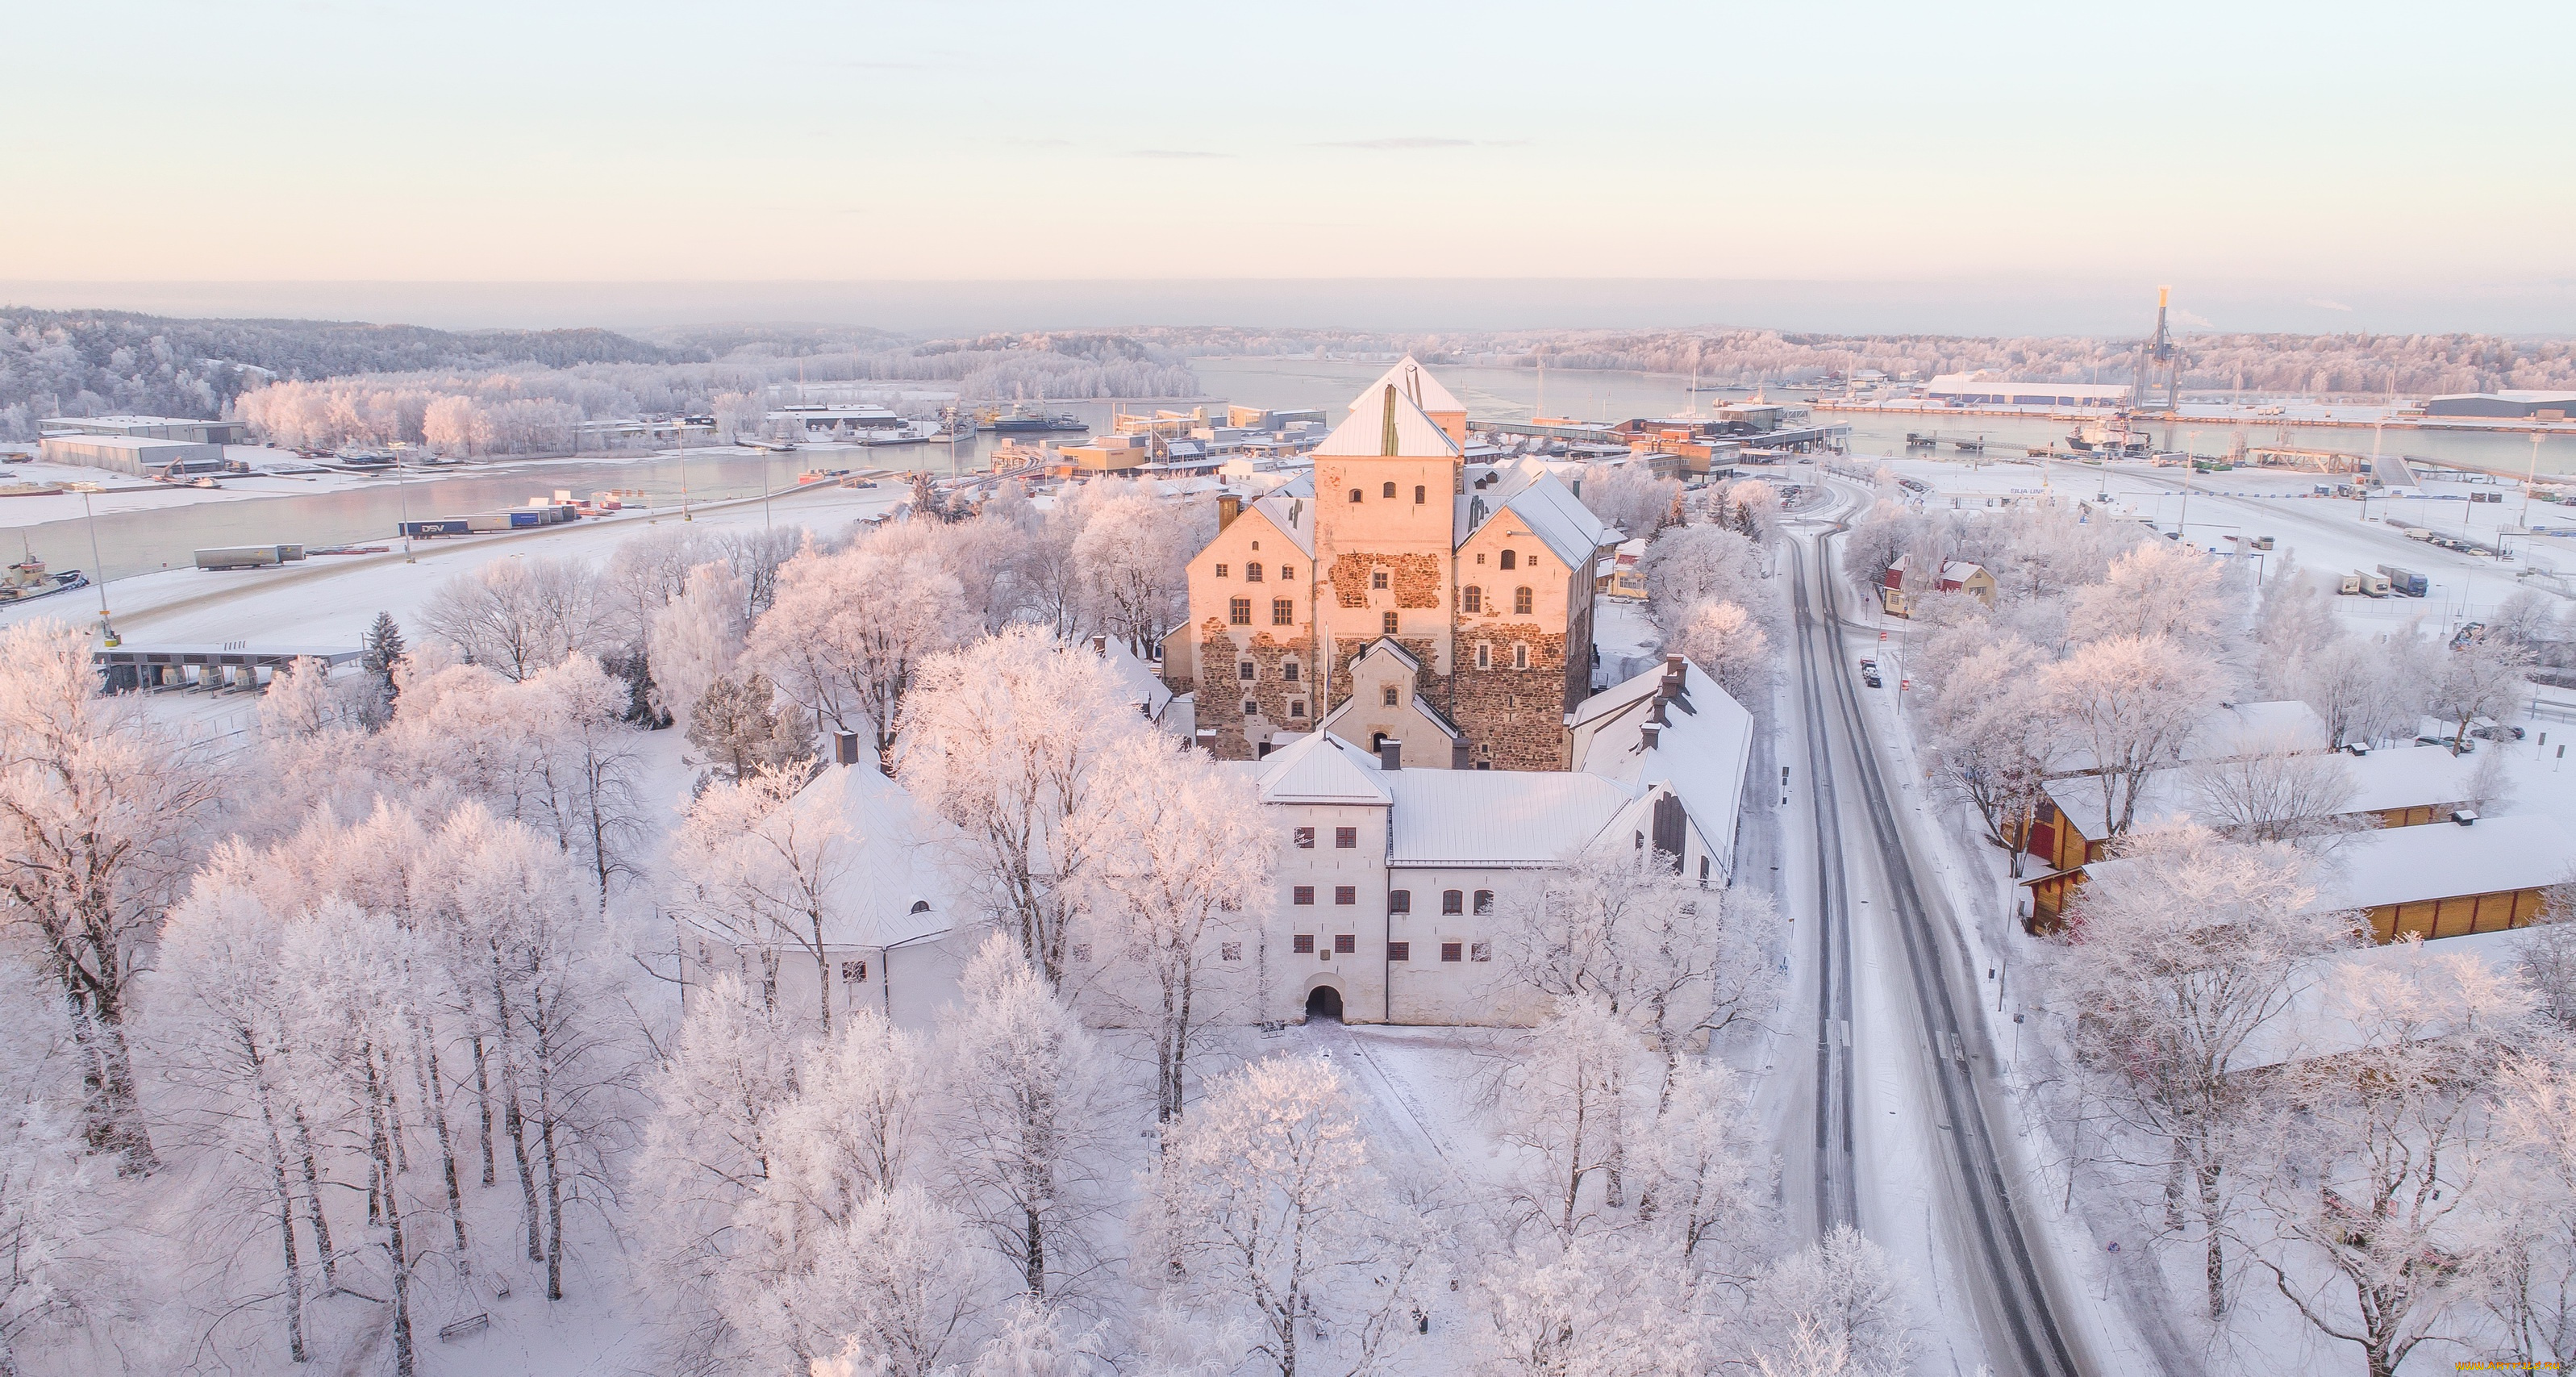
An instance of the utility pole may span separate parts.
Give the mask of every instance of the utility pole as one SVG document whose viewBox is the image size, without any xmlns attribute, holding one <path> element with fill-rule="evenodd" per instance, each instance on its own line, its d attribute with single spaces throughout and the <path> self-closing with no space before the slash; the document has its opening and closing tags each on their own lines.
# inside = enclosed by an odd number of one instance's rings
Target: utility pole
<svg viewBox="0 0 2576 1377">
<path fill-rule="evenodd" d="M 679 419 L 676 431 L 678 442 L 679 478 L 683 509 L 683 522 L 694 521 L 689 509 L 689 498 L 685 464 L 686 434 L 688 419 L 684 409 Z M 800 361 L 800 379 L 802 366 Z"/>
<path fill-rule="evenodd" d="M 2537 456 L 2545 436 L 2543 432 L 2536 431 L 2531 435 L 2532 451 L 2529 469 L 2525 486 L 2520 519 L 2518 523 L 2528 533 L 2529 504 L 2536 481 Z"/>
</svg>

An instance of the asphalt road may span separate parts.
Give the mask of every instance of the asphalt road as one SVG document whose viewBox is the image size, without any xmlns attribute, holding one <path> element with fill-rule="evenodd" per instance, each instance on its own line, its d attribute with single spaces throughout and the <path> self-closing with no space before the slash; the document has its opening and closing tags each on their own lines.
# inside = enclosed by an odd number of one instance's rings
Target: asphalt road
<svg viewBox="0 0 2576 1377">
<path fill-rule="evenodd" d="M 1928 904 L 1862 709 L 1855 656 L 1844 641 L 1829 547 L 1839 524 L 1798 541 L 1793 577 L 1799 673 L 1818 857 L 1815 1202 L 1820 1230 L 1848 1222 L 1869 1230 L 1858 1205 L 1852 1098 L 1855 1044 L 1881 1037 L 1905 1041 L 1940 1119 L 1930 1149 L 1946 1175 L 1941 1195 L 1952 1217 L 1938 1234 L 1956 1250 L 1956 1275 L 1975 1292 L 1973 1307 L 1995 1370 L 2024 1377 L 2073 1377 L 2083 1370 L 2058 1320 L 2050 1289 L 2056 1273 L 2035 1260 L 2011 1188 L 2011 1174 L 1989 1127 L 1990 1059 L 1974 1056 L 1986 1039 L 1970 1013 L 1980 992 L 1946 910 Z M 1873 892 L 1886 901 L 1865 907 L 1864 922 L 1892 928 L 1906 968 L 1899 975 L 1913 1025 L 1882 1028 L 1855 1014 L 1852 991 L 1854 853 L 1875 858 Z"/>
</svg>

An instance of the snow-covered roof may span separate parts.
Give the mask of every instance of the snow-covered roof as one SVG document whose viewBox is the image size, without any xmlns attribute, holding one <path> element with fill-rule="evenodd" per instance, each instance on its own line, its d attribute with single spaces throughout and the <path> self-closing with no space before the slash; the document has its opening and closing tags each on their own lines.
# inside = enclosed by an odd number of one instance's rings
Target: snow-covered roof
<svg viewBox="0 0 2576 1377">
<path fill-rule="evenodd" d="M 1316 454 L 1335 457 L 1383 457 L 1458 458 L 1461 450 L 1455 440 L 1400 389 L 1379 388 L 1355 401 L 1350 415 L 1317 446 Z M 1392 449 L 1388 445 L 1390 401 L 1392 413 Z"/>
<path fill-rule="evenodd" d="M 1668 705 L 1656 748 L 1645 749 L 1643 735 L 1665 667 L 1660 664 L 1586 701 L 1577 712 L 1599 721 L 1580 767 L 1586 773 L 1623 782 L 1638 794 L 1660 784 L 1677 794 L 1712 853 L 1730 859 L 1755 735 L 1752 714 L 1704 672 L 1685 660 L 1683 693 Z"/>
<path fill-rule="evenodd" d="M 1965 583 L 1968 579 L 1985 572 L 1981 565 L 1973 562 L 1950 560 L 1944 562 L 1940 571 L 1940 580 L 1944 583 Z M 1907 557 L 1901 555 L 1888 566 L 1888 573 L 1901 575 L 1906 569 Z"/>
<path fill-rule="evenodd" d="M 2470 797 L 2472 767 L 2442 748 L 2411 747 L 2378 751 L 2360 759 L 2343 755 L 2331 756 L 2354 786 L 2352 796 L 2339 812 L 2344 815 L 2460 802 Z M 2176 818 L 2211 824 L 2205 802 L 2180 768 L 2151 771 L 2141 782 L 2134 815 L 2137 824 Z M 2100 831 L 2104 810 L 2105 779 L 2095 774 L 2057 778 L 2044 785 L 2048 799 L 2090 838 Z"/>
<path fill-rule="evenodd" d="M 1453 529 L 1458 532 L 1456 543 L 1461 546 L 1485 527 L 1509 514 L 1547 545 L 1559 560 L 1575 570 L 1586 569 L 1601 547 L 1618 543 L 1619 534 L 1584 507 L 1568 486 L 1536 460 L 1523 460 L 1491 469 L 1492 481 L 1479 491 L 1471 480 L 1466 492 L 1457 497 Z"/>
<path fill-rule="evenodd" d="M 1158 720 L 1174 695 L 1153 670 L 1129 648 L 1126 642 L 1115 637 L 1100 638 L 1101 653 L 1125 692 L 1124 700 L 1132 705 L 1142 705 L 1146 718 Z"/>
<path fill-rule="evenodd" d="M 2371 1043 L 2371 1033 L 2355 1020 L 2351 989 L 2357 978 L 2395 977 L 2429 1000 L 2435 1012 L 2429 1023 L 2435 1037 L 2465 1026 L 2497 992 L 2494 981 L 2517 965 L 2534 929 L 2521 928 L 2422 942 L 2410 941 L 2347 951 L 2301 963 L 2293 975 L 2290 1000 L 2280 1013 L 2257 1028 L 2228 1061 L 2229 1072 L 2242 1072 L 2358 1051 Z"/>
<path fill-rule="evenodd" d="M 1466 407 L 1409 353 L 1408 354 L 1353 400 L 1350 409 L 1356 411 L 1376 403 L 1387 385 L 1394 385 L 1400 394 L 1412 399 L 1425 413 L 1448 412 L 1464 413 Z"/>
<path fill-rule="evenodd" d="M 1247 510 L 1263 517 L 1308 555 L 1313 553 L 1316 522 L 1313 475 L 1309 470 L 1282 484 L 1248 505 Z"/>
<path fill-rule="evenodd" d="M 834 945 L 887 947 L 951 928 L 965 918 L 964 905 L 941 861 L 958 842 L 950 826 L 928 812 L 901 785 L 868 763 L 828 768 L 799 794 L 793 806 L 836 807 L 847 822 L 854 855 L 832 891 L 827 941 Z"/>
<path fill-rule="evenodd" d="M 1618 782 L 1589 773 L 1410 769 L 1375 774 L 1394 801 L 1391 864 L 1402 866 L 1542 866 L 1558 864 L 1585 848 L 1631 800 L 1631 792 Z"/>
<path fill-rule="evenodd" d="M 2318 890 L 2312 909 L 2357 909 L 2548 886 L 2568 879 L 2576 861 L 2576 842 L 2553 818 L 2534 814 L 2483 818 L 2468 827 L 2449 823 L 2377 830 L 2349 837 L 2318 863 L 2309 880 Z"/>
<path fill-rule="evenodd" d="M 1258 762 L 1261 799 L 1268 803 L 1302 803 L 1384 805 L 1392 801 L 1370 757 L 1325 731 L 1310 732 Z"/>
</svg>

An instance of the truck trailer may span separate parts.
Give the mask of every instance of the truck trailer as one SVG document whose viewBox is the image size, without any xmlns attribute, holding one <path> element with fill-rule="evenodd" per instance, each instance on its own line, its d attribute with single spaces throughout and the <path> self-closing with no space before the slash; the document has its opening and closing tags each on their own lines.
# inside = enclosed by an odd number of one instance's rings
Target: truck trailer
<svg viewBox="0 0 2576 1377">
<path fill-rule="evenodd" d="M 240 547 L 225 547 L 196 550 L 195 555 L 197 566 L 202 570 L 224 570 L 269 567 L 306 558 L 302 544 L 270 544 Z"/>
<path fill-rule="evenodd" d="M 2428 581 L 2425 575 L 2395 566 L 2382 564 L 2377 567 L 2379 573 L 2385 576 L 2392 590 L 2399 595 L 2417 598 L 2428 596 Z"/>
<path fill-rule="evenodd" d="M 2360 591 L 2363 595 L 2375 598 L 2383 598 L 2393 595 L 2390 581 L 2384 574 L 2374 571 L 2355 571 L 2354 577 L 2358 582 Z"/>
</svg>

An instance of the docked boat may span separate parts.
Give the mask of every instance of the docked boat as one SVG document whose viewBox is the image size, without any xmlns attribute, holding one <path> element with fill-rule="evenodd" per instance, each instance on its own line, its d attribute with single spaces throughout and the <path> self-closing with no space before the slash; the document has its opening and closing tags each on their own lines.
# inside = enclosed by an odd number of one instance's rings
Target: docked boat
<svg viewBox="0 0 2576 1377">
<path fill-rule="evenodd" d="M 2150 437 L 2130 429 L 2126 417 L 2111 422 L 2091 421 L 2077 427 L 2066 437 L 2068 445 L 2079 452 L 2096 453 L 2117 457 L 2145 455 L 2151 448 Z"/>
<path fill-rule="evenodd" d="M 0 577 L 0 604 L 13 604 L 85 587 L 90 582 L 80 570 L 69 570 L 49 574 L 44 563 L 31 555 L 20 562 L 9 566 L 5 577 Z"/>
<path fill-rule="evenodd" d="M 1088 424 L 1069 413 L 1047 414 L 1040 410 L 1023 405 L 1006 414 L 996 415 L 986 423 L 987 428 L 999 432 L 1079 432 L 1089 430 Z"/>
</svg>

